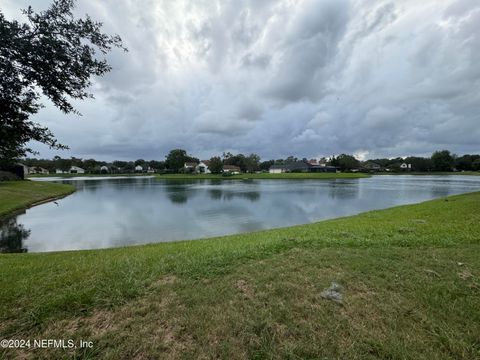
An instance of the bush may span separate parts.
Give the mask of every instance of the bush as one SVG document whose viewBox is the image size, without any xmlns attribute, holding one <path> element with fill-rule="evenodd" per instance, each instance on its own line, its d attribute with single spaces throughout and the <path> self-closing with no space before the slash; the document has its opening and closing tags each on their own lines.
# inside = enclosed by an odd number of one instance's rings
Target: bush
<svg viewBox="0 0 480 360">
<path fill-rule="evenodd" d="M 5 171 L 1 171 L 0 169 L 0 181 L 8 181 L 19 180 L 19 178 L 13 173 Z"/>
</svg>

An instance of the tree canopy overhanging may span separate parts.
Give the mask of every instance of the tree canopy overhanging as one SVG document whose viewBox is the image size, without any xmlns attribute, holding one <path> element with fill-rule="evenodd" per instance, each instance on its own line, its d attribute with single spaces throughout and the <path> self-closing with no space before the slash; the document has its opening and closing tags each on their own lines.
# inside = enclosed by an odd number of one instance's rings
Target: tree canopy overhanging
<svg viewBox="0 0 480 360">
<path fill-rule="evenodd" d="M 64 149 L 68 147 L 58 142 L 49 129 L 31 120 L 31 116 L 37 113 L 43 105 L 39 100 L 42 94 L 64 113 L 78 113 L 70 101 L 77 99 L 93 98 L 92 94 L 88 91 L 92 76 L 101 76 L 110 71 L 111 67 L 103 57 L 114 47 L 126 50 L 119 35 L 108 35 L 101 32 L 102 23 L 93 21 L 88 15 L 78 19 L 73 15 L 75 0 L 55 0 L 47 10 L 36 14 L 31 7 L 22 11 L 28 20 L 25 24 L 15 20 L 7 20 L 0 10 L 0 164 L 8 163 L 33 151 L 27 144 L 31 141 L 37 141 L 57 149 Z"/>
</svg>

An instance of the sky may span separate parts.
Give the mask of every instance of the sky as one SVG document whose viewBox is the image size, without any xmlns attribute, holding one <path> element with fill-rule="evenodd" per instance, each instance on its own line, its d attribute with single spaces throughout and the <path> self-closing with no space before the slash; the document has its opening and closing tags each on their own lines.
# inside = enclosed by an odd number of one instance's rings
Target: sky
<svg viewBox="0 0 480 360">
<path fill-rule="evenodd" d="M 234 0 L 230 1 L 188 0 L 78 0 L 74 14 L 82 17 L 87 13 L 95 20 L 103 22 L 105 33 L 120 35 L 130 52 L 115 50 L 106 56 L 113 70 L 102 78 L 95 78 L 91 90 L 96 98 L 73 103 L 83 116 L 63 114 L 45 99 L 46 107 L 33 117 L 35 121 L 50 128 L 61 142 L 70 146 L 69 151 L 54 151 L 39 143 L 32 146 L 41 153 L 36 157 L 71 156 L 104 160 L 163 159 L 170 149 L 181 148 L 201 159 L 228 152 L 260 155 L 264 159 L 284 158 L 290 155 L 311 158 L 343 153 L 355 154 L 359 159 L 415 155 L 428 156 L 435 150 L 448 149 L 457 154 L 480 152 L 480 0 L 407 0 L 385 1 L 357 0 Z M 50 0 L 0 0 L 0 9 L 9 19 L 20 18 L 20 9 L 31 5 L 37 12 L 46 9 Z"/>
</svg>

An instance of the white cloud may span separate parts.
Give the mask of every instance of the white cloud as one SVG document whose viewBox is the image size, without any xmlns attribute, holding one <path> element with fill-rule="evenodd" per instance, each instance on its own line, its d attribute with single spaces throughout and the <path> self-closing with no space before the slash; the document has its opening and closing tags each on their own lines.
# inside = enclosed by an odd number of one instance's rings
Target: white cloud
<svg viewBox="0 0 480 360">
<path fill-rule="evenodd" d="M 72 150 L 59 155 L 104 158 L 162 158 L 171 148 L 182 147 L 202 158 L 230 150 L 276 158 L 291 155 L 310 157 L 316 154 L 353 153 L 364 156 L 393 156 L 407 154 L 427 154 L 436 149 L 447 147 L 457 153 L 478 152 L 480 88 L 480 4 L 474 0 L 380 2 L 371 0 L 198 1 L 107 1 L 84 0 L 78 3 L 77 14 L 87 13 L 105 24 L 105 31 L 122 35 L 129 52 L 114 51 L 108 58 L 114 69 L 105 78 L 97 79 L 93 88 L 96 99 L 77 104 L 84 117 L 66 116 L 49 106 L 34 119 L 50 127 L 62 142 L 69 144 Z M 8 17 L 18 16 L 18 9 L 28 6 L 27 0 L 0 0 L 2 9 Z M 34 8 L 44 9 L 49 1 L 35 2 Z M 54 153 L 38 146 L 45 157 Z"/>
</svg>

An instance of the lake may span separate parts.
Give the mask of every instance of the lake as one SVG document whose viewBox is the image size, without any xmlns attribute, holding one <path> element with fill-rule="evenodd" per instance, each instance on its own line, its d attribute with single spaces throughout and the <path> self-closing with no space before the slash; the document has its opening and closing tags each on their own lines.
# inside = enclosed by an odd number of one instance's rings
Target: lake
<svg viewBox="0 0 480 360">
<path fill-rule="evenodd" d="M 41 252 L 105 248 L 139 244 L 211 237 L 309 223 L 321 220 L 356 214 L 361 212 L 423 201 L 444 196 L 480 190 L 480 177 L 455 175 L 449 176 L 375 176 L 363 179 L 307 180 L 163 180 L 150 177 L 110 178 L 82 178 L 56 181 L 75 184 L 77 192 L 63 199 L 36 206 L 0 222 L 0 247 L 5 252 Z"/>
</svg>

